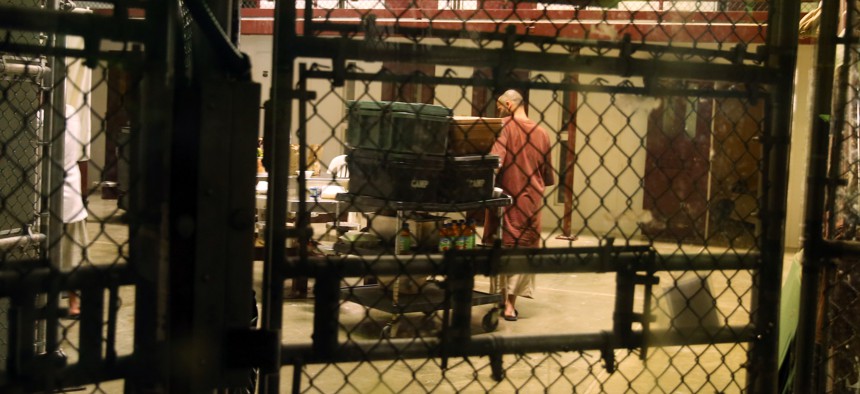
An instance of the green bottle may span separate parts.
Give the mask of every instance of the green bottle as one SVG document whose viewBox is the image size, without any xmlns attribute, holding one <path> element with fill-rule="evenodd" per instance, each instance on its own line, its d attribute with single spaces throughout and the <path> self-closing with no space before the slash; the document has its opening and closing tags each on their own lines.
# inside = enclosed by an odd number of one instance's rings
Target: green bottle
<svg viewBox="0 0 860 394">
<path fill-rule="evenodd" d="M 462 250 L 466 248 L 466 239 L 464 235 L 464 221 L 460 220 L 454 225 L 454 230 L 452 236 L 454 239 L 454 248 L 458 250 Z"/>
<path fill-rule="evenodd" d="M 400 232 L 399 232 L 395 241 L 395 254 L 412 254 L 414 246 L 414 238 L 413 238 L 407 222 L 404 222 L 402 225 Z"/>
</svg>

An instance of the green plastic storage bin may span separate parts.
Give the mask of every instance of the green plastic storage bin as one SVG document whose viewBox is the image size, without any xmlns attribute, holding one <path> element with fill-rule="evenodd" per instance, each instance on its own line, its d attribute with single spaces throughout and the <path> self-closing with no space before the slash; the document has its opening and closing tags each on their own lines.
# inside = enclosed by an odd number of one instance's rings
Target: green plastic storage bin
<svg viewBox="0 0 860 394">
<path fill-rule="evenodd" d="M 346 135 L 346 141 L 349 146 L 353 148 L 363 148 L 384 150 L 389 148 L 390 144 L 390 138 L 387 131 L 383 136 L 384 131 L 391 128 L 384 124 L 387 120 L 384 109 L 389 106 L 389 102 L 363 101 L 359 102 L 350 100 L 347 104 L 348 116 L 348 123 Z"/>
<path fill-rule="evenodd" d="M 447 146 L 450 118 L 437 116 L 421 115 L 412 113 L 394 112 L 391 116 L 391 141 L 390 150 L 398 152 L 440 155 L 445 155 Z"/>
<path fill-rule="evenodd" d="M 349 114 L 347 132 L 347 144 L 352 148 L 383 150 L 406 153 L 443 155 L 446 151 L 451 112 L 449 108 L 430 104 L 377 101 L 351 101 L 347 103 Z"/>
</svg>

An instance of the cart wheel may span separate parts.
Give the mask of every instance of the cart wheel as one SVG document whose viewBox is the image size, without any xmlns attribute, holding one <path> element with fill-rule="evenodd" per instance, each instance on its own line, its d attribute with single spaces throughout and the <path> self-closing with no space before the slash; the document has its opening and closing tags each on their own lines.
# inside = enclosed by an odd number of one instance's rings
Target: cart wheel
<svg viewBox="0 0 860 394">
<path fill-rule="evenodd" d="M 482 327 L 485 332 L 490 332 L 495 331 L 498 326 L 499 320 L 498 308 L 494 308 L 486 314 L 484 316 L 482 319 Z"/>
<path fill-rule="evenodd" d="M 392 324 L 390 323 L 385 325 L 382 329 L 380 333 L 380 338 L 383 339 L 389 339 L 391 338 Z"/>
</svg>

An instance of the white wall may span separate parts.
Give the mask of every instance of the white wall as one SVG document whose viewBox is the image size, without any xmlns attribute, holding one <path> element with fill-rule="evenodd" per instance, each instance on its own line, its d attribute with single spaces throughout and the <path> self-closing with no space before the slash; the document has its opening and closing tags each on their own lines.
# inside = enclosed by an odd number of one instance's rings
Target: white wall
<svg viewBox="0 0 860 394">
<path fill-rule="evenodd" d="M 639 230 L 638 222 L 648 221 L 648 214 L 642 208 L 644 195 L 641 180 L 645 165 L 645 153 L 644 148 L 648 114 L 655 106 L 658 100 L 641 98 L 629 95 L 616 95 L 614 105 L 610 95 L 601 93 L 579 93 L 578 99 L 577 132 L 575 136 L 575 147 L 576 157 L 573 178 L 573 213 L 571 226 L 574 233 L 580 230 L 598 235 L 611 235 L 629 238 Z M 544 90 L 531 90 L 529 97 L 529 115 L 548 132 L 553 149 L 553 165 L 559 170 L 561 150 L 567 145 L 568 132 L 561 129 L 562 123 L 561 97 L 554 97 L 553 92 Z M 562 180 L 557 178 L 556 185 L 547 189 L 545 195 L 547 204 L 542 217 L 542 224 L 546 230 L 560 230 L 559 218 L 563 216 L 563 205 L 557 202 L 558 187 Z M 546 73 L 544 77 L 553 82 L 561 82 L 561 73 Z M 623 78 L 601 76 L 610 86 L 621 82 Z M 591 84 L 595 76 L 581 75 L 580 84 Z M 632 79 L 638 85 L 642 80 Z"/>
<path fill-rule="evenodd" d="M 473 92 L 473 88 L 469 86 L 439 85 L 436 90 L 435 103 L 452 109 L 455 115 L 472 116 L 472 111 L 471 100 Z M 453 76 L 461 78 L 469 78 L 473 73 L 473 68 L 469 67 L 449 67 L 441 66 L 436 68 L 435 72 L 436 76 L 443 76 L 447 70 L 453 71 Z"/>
<path fill-rule="evenodd" d="M 612 235 L 628 238 L 639 232 L 639 223 L 650 221 L 650 215 L 643 209 L 644 193 L 642 178 L 645 173 L 645 137 L 647 133 L 648 116 L 660 100 L 629 95 L 615 95 L 615 105 L 611 104 L 612 96 L 605 94 L 579 94 L 579 115 L 577 119 L 577 165 L 574 172 L 574 196 L 578 196 L 574 204 L 573 228 L 586 227 L 597 235 Z M 615 77 L 602 77 L 611 84 L 619 83 L 624 79 Z M 588 77 L 581 77 L 581 83 L 591 83 Z M 634 84 L 641 85 L 641 80 L 634 80 Z"/>
<path fill-rule="evenodd" d="M 811 45 L 800 45 L 798 49 L 797 66 L 795 78 L 790 153 L 789 180 L 786 223 L 785 224 L 785 247 L 790 248 L 800 248 L 801 240 L 806 189 L 805 185 L 808 168 L 810 129 L 811 125 L 810 120 L 812 101 L 810 88 L 813 81 L 813 66 L 815 46 Z"/>
</svg>

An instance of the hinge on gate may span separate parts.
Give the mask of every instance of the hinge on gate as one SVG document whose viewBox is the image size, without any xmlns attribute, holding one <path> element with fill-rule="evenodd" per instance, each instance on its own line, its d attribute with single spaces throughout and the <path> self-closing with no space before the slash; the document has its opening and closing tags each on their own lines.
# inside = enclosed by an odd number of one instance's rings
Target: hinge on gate
<svg viewBox="0 0 860 394">
<path fill-rule="evenodd" d="M 345 85 L 346 73 L 354 67 L 354 63 L 346 64 L 343 47 L 344 43 L 341 43 L 333 53 L 331 57 L 332 66 L 331 67 L 317 63 L 314 63 L 308 68 L 307 73 L 320 73 L 329 69 L 331 69 L 332 86 L 337 87 L 341 87 Z"/>
<path fill-rule="evenodd" d="M 847 186 L 849 182 L 846 178 L 835 178 L 829 177 L 827 178 L 826 179 L 826 184 L 831 187 L 842 187 Z"/>
<path fill-rule="evenodd" d="M 655 77 L 648 75 L 642 77 L 643 85 L 644 90 L 645 88 L 645 95 L 651 95 L 654 88 L 658 87 L 657 80 Z"/>
<path fill-rule="evenodd" d="M 631 37 L 629 33 L 625 33 L 621 41 L 621 45 L 619 51 L 619 55 L 618 59 L 620 72 L 623 77 L 629 77 L 633 74 L 632 65 L 632 58 L 635 51 L 631 41 Z"/>
<path fill-rule="evenodd" d="M 332 60 L 333 80 L 332 85 L 336 87 L 340 87 L 344 86 L 346 77 L 347 67 L 343 51 L 339 50 L 333 55 Z"/>
<path fill-rule="evenodd" d="M 288 93 L 287 97 L 291 99 L 308 101 L 316 99 L 316 91 L 306 91 L 294 90 Z"/>
<path fill-rule="evenodd" d="M 614 241 L 614 237 L 609 236 L 604 238 L 601 242 L 600 246 L 601 246 L 599 253 L 599 258 L 601 270 L 600 272 L 606 272 L 610 271 L 610 265 L 611 263 L 610 258 L 610 254 Z"/>
<path fill-rule="evenodd" d="M 758 84 L 750 82 L 744 84 L 747 95 L 750 105 L 754 106 L 757 105 L 758 99 L 759 94 L 761 90 Z"/>
<path fill-rule="evenodd" d="M 742 65 L 744 60 L 744 56 L 746 52 L 746 45 L 742 43 L 739 43 L 733 47 L 732 51 L 732 55 L 729 60 L 735 65 Z"/>
</svg>

